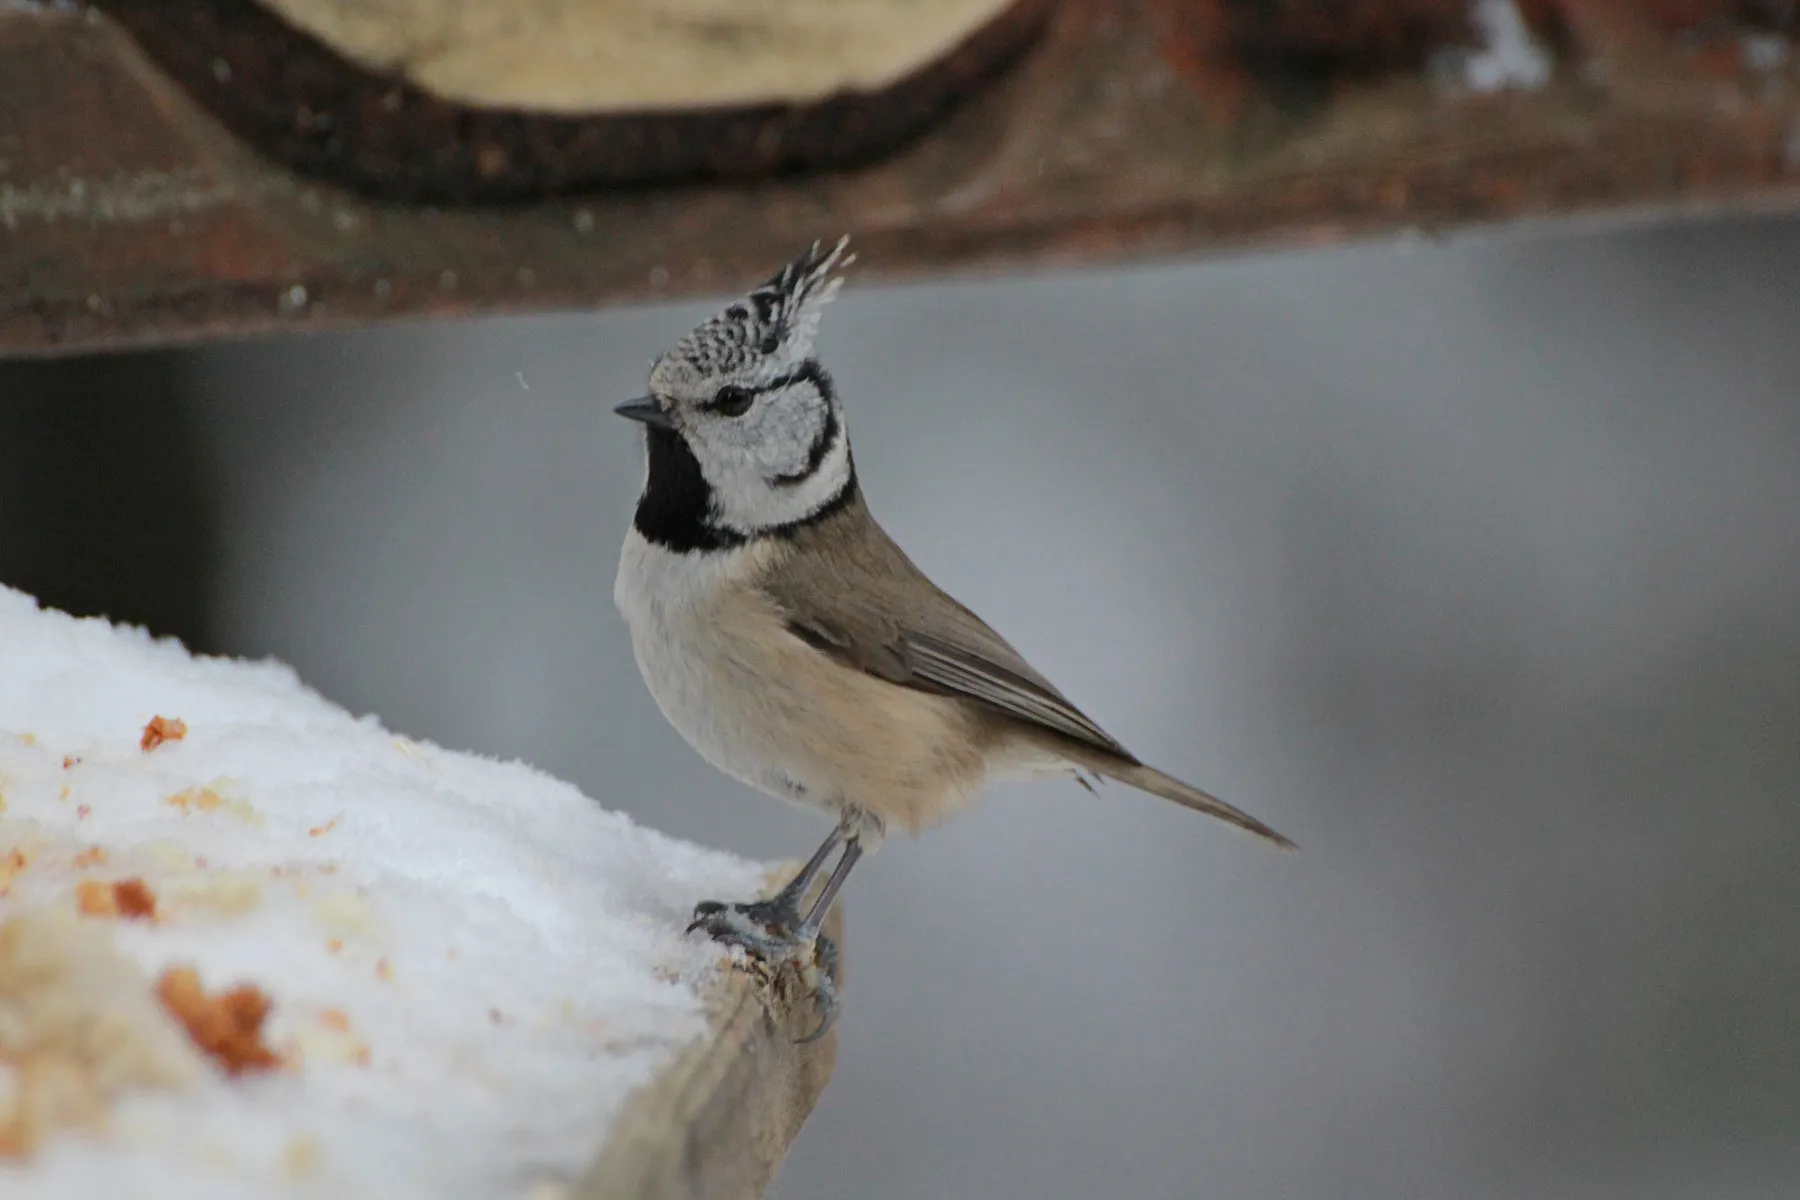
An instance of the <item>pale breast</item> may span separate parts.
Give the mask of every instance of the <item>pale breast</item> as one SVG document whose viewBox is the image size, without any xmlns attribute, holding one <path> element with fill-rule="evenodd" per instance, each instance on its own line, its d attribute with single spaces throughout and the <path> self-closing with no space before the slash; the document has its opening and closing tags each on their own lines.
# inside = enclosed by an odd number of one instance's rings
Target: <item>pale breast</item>
<svg viewBox="0 0 1800 1200">
<path fill-rule="evenodd" d="M 906 689 L 841 666 L 792 635 L 755 582 L 778 562 L 782 547 L 762 542 L 724 552 L 681 555 L 649 543 L 633 531 L 625 541 L 614 597 L 631 630 L 635 656 L 653 697 L 665 716 L 702 756 L 725 773 L 771 794 L 831 811 L 853 804 L 900 828 L 915 830 L 940 820 L 973 801 L 987 775 L 989 739 L 985 728 L 954 700 Z"/>
</svg>

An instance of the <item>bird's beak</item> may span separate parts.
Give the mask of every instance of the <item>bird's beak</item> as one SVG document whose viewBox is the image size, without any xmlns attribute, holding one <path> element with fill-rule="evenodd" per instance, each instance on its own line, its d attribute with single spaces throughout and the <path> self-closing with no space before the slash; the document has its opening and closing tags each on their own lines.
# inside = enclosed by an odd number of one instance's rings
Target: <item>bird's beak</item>
<svg viewBox="0 0 1800 1200">
<path fill-rule="evenodd" d="M 675 431 L 675 424 L 659 405 L 654 397 L 647 396 L 620 404 L 613 410 L 619 415 L 654 428 L 670 431 Z"/>
</svg>

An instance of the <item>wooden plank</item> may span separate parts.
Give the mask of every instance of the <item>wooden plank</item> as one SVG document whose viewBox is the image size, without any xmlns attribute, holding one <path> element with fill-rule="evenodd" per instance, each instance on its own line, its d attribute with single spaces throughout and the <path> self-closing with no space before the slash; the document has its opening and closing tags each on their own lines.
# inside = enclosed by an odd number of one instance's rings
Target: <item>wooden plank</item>
<svg viewBox="0 0 1800 1200">
<path fill-rule="evenodd" d="M 861 170 L 453 209 L 379 203 L 272 167 L 225 133 L 118 28 L 92 11 L 13 5 L 0 10 L 0 354 L 41 354 L 475 313 L 573 309 L 727 291 L 746 285 L 813 237 L 852 233 L 869 276 L 896 278 L 957 270 L 1237 251 L 1536 218 L 1791 209 L 1800 195 L 1800 75 L 1778 53 L 1759 66 L 1735 35 L 1711 42 L 1616 0 L 1544 0 L 1564 16 L 1569 39 L 1554 82 L 1538 91 L 1480 95 L 1441 86 L 1420 69 L 1350 70 L 1245 60 L 1221 13 L 1251 11 L 1238 0 L 1066 0 L 1027 60 L 906 149 Z"/>
<path fill-rule="evenodd" d="M 837 1029 L 811 1043 L 798 1042 L 815 1028 L 818 1017 L 790 971 L 768 982 L 742 969 L 722 974 L 707 999 L 710 1035 L 692 1045 L 661 1075 L 630 1098 L 601 1154 L 575 1194 L 582 1200 L 751 1200 L 762 1195 L 829 1079 L 836 1059 Z M 842 946 L 842 907 L 834 909 L 826 924 L 826 935 Z"/>
</svg>

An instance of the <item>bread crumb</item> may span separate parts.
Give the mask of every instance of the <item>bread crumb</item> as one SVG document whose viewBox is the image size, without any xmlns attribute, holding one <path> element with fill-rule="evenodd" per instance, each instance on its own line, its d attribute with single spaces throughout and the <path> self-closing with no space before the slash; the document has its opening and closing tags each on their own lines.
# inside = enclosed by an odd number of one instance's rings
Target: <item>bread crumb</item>
<svg viewBox="0 0 1800 1200">
<path fill-rule="evenodd" d="M 9 1068 L 12 1086 L 0 1100 L 0 1157 L 27 1158 L 47 1135 L 59 1128 L 100 1126 L 113 1097 L 128 1087 L 186 1085 L 199 1075 L 199 1058 L 153 999 L 142 971 L 114 947 L 108 926 L 78 920 L 64 910 L 44 908 L 13 915 L 0 924 L 0 1067 Z"/>
<path fill-rule="evenodd" d="M 24 746 L 31 747 L 35 747 L 38 743 L 38 739 L 34 732 L 24 732 L 19 735 L 19 740 Z"/>
<path fill-rule="evenodd" d="M 255 985 L 243 984 L 215 996 L 207 995 L 193 967 L 177 966 L 167 969 L 157 981 L 156 992 L 165 1009 L 183 1025 L 195 1045 L 232 1075 L 279 1067 L 280 1059 L 261 1039 L 262 1026 L 273 1003 Z"/>
<path fill-rule="evenodd" d="M 141 751 L 150 752 L 169 741 L 179 741 L 186 737 L 187 726 L 179 719 L 156 715 L 144 726 L 140 741 Z"/>
<path fill-rule="evenodd" d="M 66 771 L 71 769 L 83 761 L 79 756 L 64 756 L 62 760 L 62 769 Z"/>
<path fill-rule="evenodd" d="M 335 955 L 340 954 L 343 948 L 343 942 L 341 938 L 333 937 L 327 940 L 326 946 L 328 953 Z"/>
<path fill-rule="evenodd" d="M 105 850 L 96 844 L 78 853 L 73 860 L 74 867 L 78 869 L 85 869 L 89 867 L 104 864 L 107 856 Z"/>
<path fill-rule="evenodd" d="M 179 808 L 185 813 L 214 811 L 225 804 L 224 798 L 210 788 L 190 788 L 166 798 L 164 802 L 167 806 Z"/>
<path fill-rule="evenodd" d="M 22 848 L 16 847 L 0 859 L 0 896 L 5 896 L 9 891 L 14 878 L 29 866 L 30 860 Z"/>
<path fill-rule="evenodd" d="M 339 1032 L 348 1032 L 350 1028 L 350 1021 L 347 1015 L 341 1009 L 333 1008 L 326 1008 L 320 1012 L 318 1020 L 323 1027 Z"/>
<path fill-rule="evenodd" d="M 338 825 L 342 818 L 342 814 L 338 814 L 322 825 L 309 828 L 308 832 L 311 837 L 320 837 L 330 832 Z"/>
<path fill-rule="evenodd" d="M 85 819 L 92 813 L 92 807 L 87 804 L 82 804 L 77 806 L 76 813 L 78 820 Z"/>
<path fill-rule="evenodd" d="M 82 916 L 91 916 L 154 920 L 156 915 L 156 897 L 141 879 L 132 878 L 109 884 L 96 880 L 83 880 L 77 888 L 77 907 Z"/>
<path fill-rule="evenodd" d="M 376 961 L 375 972 L 378 978 L 385 982 L 393 982 L 393 972 L 390 962 L 383 956 Z"/>
<path fill-rule="evenodd" d="M 212 786 L 185 789 L 164 799 L 165 804 L 182 810 L 184 814 L 207 813 L 222 809 L 248 823 L 261 825 L 263 816 L 244 800 L 224 796 Z"/>
<path fill-rule="evenodd" d="M 96 880 L 83 880 L 77 888 L 77 911 L 84 916 L 111 917 L 119 915 L 112 885 Z"/>
</svg>

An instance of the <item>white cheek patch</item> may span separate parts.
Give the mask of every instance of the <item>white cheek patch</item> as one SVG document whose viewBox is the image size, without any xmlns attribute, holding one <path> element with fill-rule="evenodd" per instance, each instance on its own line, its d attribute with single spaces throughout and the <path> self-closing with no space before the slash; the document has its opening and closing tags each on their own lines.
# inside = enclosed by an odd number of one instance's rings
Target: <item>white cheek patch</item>
<svg viewBox="0 0 1800 1200">
<path fill-rule="evenodd" d="M 840 420 L 833 422 L 836 430 L 816 470 L 810 469 L 813 442 L 824 425 L 815 421 L 798 436 L 784 434 L 779 453 L 753 451 L 701 454 L 702 469 L 713 490 L 715 521 L 723 527 L 746 535 L 796 523 L 821 510 L 841 493 L 851 477 L 851 467 L 847 435 Z M 783 476 L 794 477 L 791 483 L 771 482 Z"/>
</svg>

